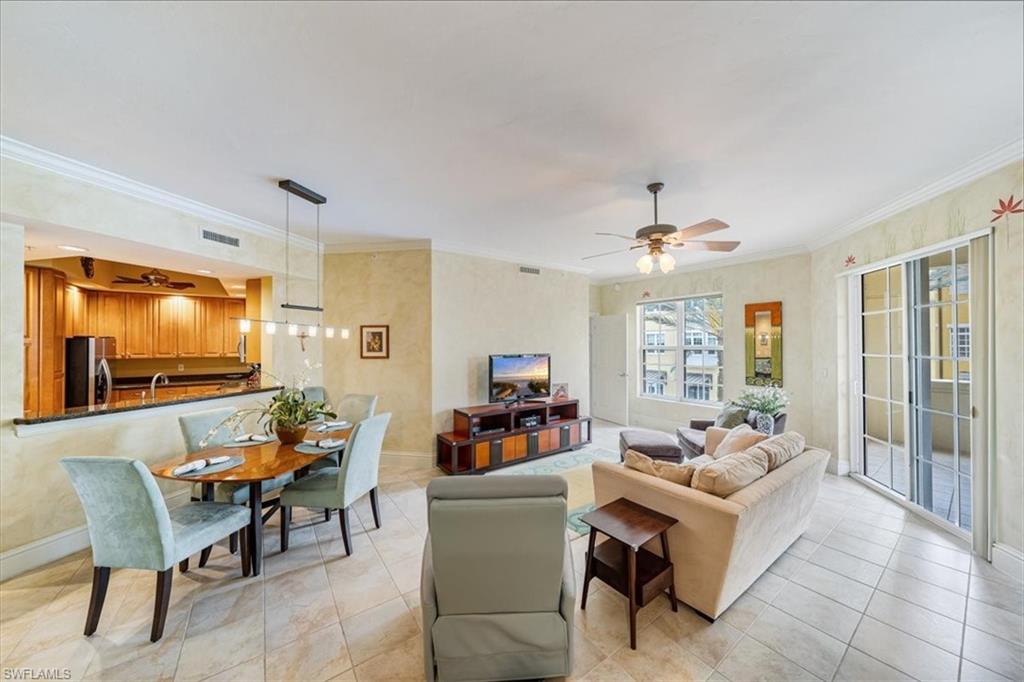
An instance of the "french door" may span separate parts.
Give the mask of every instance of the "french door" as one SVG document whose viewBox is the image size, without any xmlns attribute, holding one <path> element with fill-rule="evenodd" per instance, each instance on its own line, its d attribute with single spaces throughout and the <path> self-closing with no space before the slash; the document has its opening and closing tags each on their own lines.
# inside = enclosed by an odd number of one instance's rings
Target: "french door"
<svg viewBox="0 0 1024 682">
<path fill-rule="evenodd" d="M 985 351 L 972 346 L 970 243 L 964 242 L 866 271 L 851 278 L 851 411 L 853 470 L 968 534 L 972 529 L 972 354 Z"/>
</svg>

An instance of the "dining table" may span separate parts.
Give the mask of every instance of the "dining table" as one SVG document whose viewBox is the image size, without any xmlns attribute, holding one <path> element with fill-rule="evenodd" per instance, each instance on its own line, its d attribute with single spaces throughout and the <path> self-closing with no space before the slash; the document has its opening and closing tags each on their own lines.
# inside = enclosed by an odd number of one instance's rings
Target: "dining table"
<svg viewBox="0 0 1024 682">
<path fill-rule="evenodd" d="M 295 449 L 302 443 L 284 444 L 276 440 L 241 446 L 235 443 L 212 447 L 173 458 L 150 466 L 153 475 L 160 478 L 192 483 L 201 483 L 202 501 L 212 501 L 214 497 L 214 485 L 222 483 L 248 484 L 249 491 L 250 522 L 246 530 L 251 565 L 243 568 L 243 575 L 259 575 L 262 569 L 263 555 L 262 509 L 263 505 L 262 485 L 264 481 L 273 479 L 292 471 L 299 477 L 307 472 L 311 464 L 333 453 L 344 449 L 344 444 L 334 448 L 317 449 L 313 454 Z M 175 475 L 175 470 L 188 462 L 221 456 L 234 457 L 244 460 L 239 464 L 227 469 L 205 473 L 201 470 L 189 474 Z M 315 433 L 315 439 L 348 440 L 352 426 Z M 282 523 L 287 523 L 287 515 L 282 514 Z"/>
</svg>

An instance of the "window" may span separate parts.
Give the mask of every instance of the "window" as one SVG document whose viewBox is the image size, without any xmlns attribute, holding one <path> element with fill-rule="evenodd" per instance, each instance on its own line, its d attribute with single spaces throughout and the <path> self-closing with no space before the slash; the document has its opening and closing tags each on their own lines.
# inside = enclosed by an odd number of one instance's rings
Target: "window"
<svg viewBox="0 0 1024 682">
<path fill-rule="evenodd" d="M 642 370 L 641 394 L 668 399 L 703 402 L 723 402 L 722 339 L 722 297 L 717 295 L 638 304 L 638 316 L 641 329 L 640 361 Z"/>
</svg>

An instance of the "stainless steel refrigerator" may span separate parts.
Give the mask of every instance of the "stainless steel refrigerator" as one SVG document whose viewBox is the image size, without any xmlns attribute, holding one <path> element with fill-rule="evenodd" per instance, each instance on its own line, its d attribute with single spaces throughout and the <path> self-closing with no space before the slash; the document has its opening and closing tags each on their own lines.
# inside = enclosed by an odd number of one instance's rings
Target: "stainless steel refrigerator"
<svg viewBox="0 0 1024 682">
<path fill-rule="evenodd" d="M 112 378 L 108 358 L 113 358 L 116 353 L 116 337 L 75 336 L 66 339 L 65 394 L 65 407 L 75 407 L 104 405 L 109 402 L 112 391 Z"/>
</svg>

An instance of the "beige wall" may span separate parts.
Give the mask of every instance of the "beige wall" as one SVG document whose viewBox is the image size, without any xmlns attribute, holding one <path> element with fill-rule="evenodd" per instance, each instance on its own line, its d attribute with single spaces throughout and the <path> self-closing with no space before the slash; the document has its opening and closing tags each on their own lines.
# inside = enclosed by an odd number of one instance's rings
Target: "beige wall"
<svg viewBox="0 0 1024 682">
<path fill-rule="evenodd" d="M 811 340 L 810 313 L 806 298 L 809 285 L 809 255 L 795 255 L 777 259 L 687 272 L 684 266 L 678 274 L 650 277 L 601 286 L 600 290 L 601 314 L 626 314 L 629 328 L 628 342 L 629 372 L 631 379 L 629 404 L 631 424 L 671 431 L 695 418 L 713 418 L 719 411 L 718 407 L 638 396 L 639 360 L 636 306 L 639 302 L 704 294 L 722 294 L 724 307 L 724 391 L 726 400 L 736 397 L 745 384 L 744 339 L 744 304 L 782 300 L 783 320 L 783 357 L 784 389 L 793 395 L 793 403 L 787 410 L 787 427 L 806 433 L 811 433 L 812 414 L 809 359 Z"/>
<path fill-rule="evenodd" d="M 552 382 L 568 382 L 571 397 L 580 399 L 583 414 L 589 413 L 589 337 L 590 285 L 586 276 L 555 270 L 543 269 L 540 275 L 520 274 L 517 264 L 480 257 L 435 251 L 432 255 L 432 329 L 433 363 L 432 372 L 434 427 L 437 431 L 449 431 L 452 425 L 452 408 L 487 403 L 487 359 L 490 354 L 515 353 L 551 353 Z"/>
<path fill-rule="evenodd" d="M 386 450 L 427 455 L 431 453 L 433 438 L 431 413 L 431 251 L 425 250 L 332 254 L 325 256 L 325 324 L 351 329 L 351 339 L 335 340 L 324 355 L 325 384 L 334 401 L 346 393 L 366 393 L 380 395 L 378 412 L 392 412 L 392 419 L 385 441 Z M 359 351 L 359 325 L 390 324 L 390 359 L 361 359 Z"/>
</svg>

